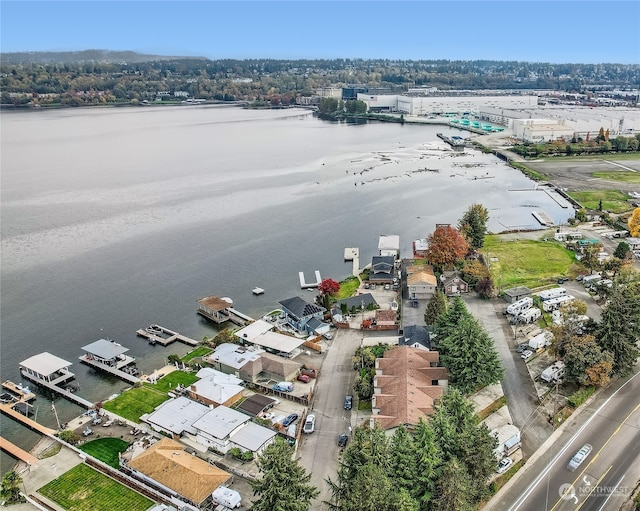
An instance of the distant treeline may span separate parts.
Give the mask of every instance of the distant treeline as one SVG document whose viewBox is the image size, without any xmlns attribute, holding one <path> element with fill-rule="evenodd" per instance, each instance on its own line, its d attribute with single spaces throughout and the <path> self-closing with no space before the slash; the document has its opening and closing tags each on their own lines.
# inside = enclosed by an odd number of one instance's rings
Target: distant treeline
<svg viewBox="0 0 640 511">
<path fill-rule="evenodd" d="M 84 52 L 1 54 L 0 70 L 2 104 L 17 104 L 35 103 L 44 106 L 55 104 L 69 104 L 73 105 L 182 100 L 188 98 L 223 101 L 263 101 L 273 106 L 286 106 L 295 102 L 296 96 L 310 96 L 320 87 L 360 84 L 370 87 L 383 87 L 392 92 L 402 92 L 411 87 L 435 87 L 441 90 L 460 89 L 550 89 L 572 93 L 582 93 L 595 90 L 631 89 L 640 82 L 640 65 L 600 64 L 596 65 L 485 61 L 457 61 L 439 60 L 419 61 L 343 59 L 321 60 L 284 60 L 252 59 L 244 60 L 164 57 L 138 54 L 131 52 L 108 52 L 100 50 L 89 50 Z"/>
</svg>

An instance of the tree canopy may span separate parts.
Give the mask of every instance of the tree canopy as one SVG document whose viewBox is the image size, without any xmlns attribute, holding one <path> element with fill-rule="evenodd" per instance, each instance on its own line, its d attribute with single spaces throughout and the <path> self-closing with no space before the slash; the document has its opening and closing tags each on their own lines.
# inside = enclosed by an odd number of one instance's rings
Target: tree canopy
<svg viewBox="0 0 640 511">
<path fill-rule="evenodd" d="M 636 207 L 633 211 L 628 221 L 628 225 L 631 237 L 640 237 L 640 207 Z"/>
<path fill-rule="evenodd" d="M 428 236 L 427 258 L 431 264 L 441 269 L 452 266 L 457 261 L 463 258 L 468 251 L 469 245 L 457 229 L 448 225 L 439 225 L 432 234 Z"/>
<path fill-rule="evenodd" d="M 484 244 L 484 240 L 487 230 L 486 225 L 489 218 L 488 210 L 480 204 L 472 204 L 465 212 L 459 221 L 458 228 L 460 232 L 464 237 L 468 244 L 471 250 L 476 251 L 482 248 Z"/>
<path fill-rule="evenodd" d="M 306 473 L 305 469 L 292 459 L 294 449 L 278 437 L 275 442 L 267 447 L 257 459 L 257 466 L 261 473 L 259 478 L 254 481 L 249 481 L 254 493 L 258 498 L 252 502 L 251 511 L 308 511 L 313 500 L 319 493 L 318 489 L 309 484 L 312 475 Z"/>
</svg>

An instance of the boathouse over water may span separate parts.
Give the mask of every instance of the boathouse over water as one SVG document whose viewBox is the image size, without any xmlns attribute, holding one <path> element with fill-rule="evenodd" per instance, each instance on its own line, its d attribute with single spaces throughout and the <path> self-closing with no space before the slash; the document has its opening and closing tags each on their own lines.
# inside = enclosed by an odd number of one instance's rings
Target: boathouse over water
<svg viewBox="0 0 640 511">
<path fill-rule="evenodd" d="M 47 352 L 44 352 L 31 357 L 21 362 L 20 367 L 22 375 L 33 381 L 40 382 L 45 382 L 54 385 L 61 384 L 75 378 L 75 374 L 69 371 L 69 367 L 73 364 L 67 361 Z"/>
<path fill-rule="evenodd" d="M 119 369 L 134 362 L 134 358 L 123 354 L 130 350 L 117 343 L 105 339 L 101 339 L 81 348 L 86 352 L 86 361 L 93 361 L 108 366 Z"/>
</svg>

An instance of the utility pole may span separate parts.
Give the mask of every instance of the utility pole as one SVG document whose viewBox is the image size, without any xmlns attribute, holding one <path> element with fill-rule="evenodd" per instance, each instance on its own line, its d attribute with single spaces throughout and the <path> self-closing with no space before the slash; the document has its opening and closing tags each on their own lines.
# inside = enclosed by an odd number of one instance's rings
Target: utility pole
<svg viewBox="0 0 640 511">
<path fill-rule="evenodd" d="M 51 408 L 54 413 L 58 427 L 59 430 L 62 430 L 61 424 L 60 424 L 58 415 L 53 401 L 52 400 Z"/>
</svg>

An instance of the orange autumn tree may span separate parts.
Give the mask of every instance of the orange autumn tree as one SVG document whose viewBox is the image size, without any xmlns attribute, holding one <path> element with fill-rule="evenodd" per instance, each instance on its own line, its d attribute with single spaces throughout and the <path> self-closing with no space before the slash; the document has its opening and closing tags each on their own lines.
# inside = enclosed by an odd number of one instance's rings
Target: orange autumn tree
<svg viewBox="0 0 640 511">
<path fill-rule="evenodd" d="M 433 266 L 442 270 L 452 266 L 455 262 L 461 259 L 467 254 L 469 247 L 467 242 L 457 229 L 449 225 L 438 225 L 435 230 L 428 238 L 427 258 Z"/>
<path fill-rule="evenodd" d="M 634 209 L 634 210 L 628 221 L 629 232 L 632 237 L 640 237 L 640 207 L 639 207 Z"/>
</svg>

